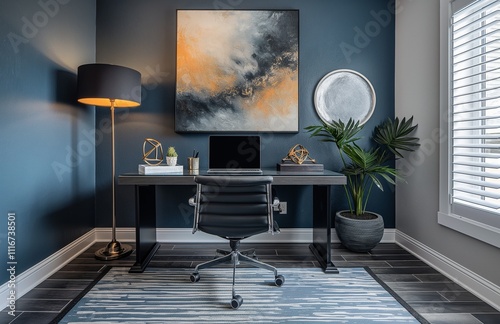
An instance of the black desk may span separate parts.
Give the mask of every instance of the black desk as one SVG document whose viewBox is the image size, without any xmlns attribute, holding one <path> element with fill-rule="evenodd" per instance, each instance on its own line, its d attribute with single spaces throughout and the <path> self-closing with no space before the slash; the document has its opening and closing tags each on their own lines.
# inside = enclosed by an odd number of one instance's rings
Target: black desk
<svg viewBox="0 0 500 324">
<path fill-rule="evenodd" d="M 131 267 L 130 272 L 143 272 L 159 247 L 156 236 L 156 196 L 155 191 L 157 186 L 195 185 L 194 178 L 195 174 L 185 170 L 183 175 L 155 175 L 123 174 L 118 177 L 118 185 L 134 185 L 136 194 L 136 263 Z M 309 247 L 320 263 L 324 271 L 330 273 L 339 273 L 331 261 L 331 227 L 332 223 L 331 210 L 331 186 L 336 185 L 342 185 L 346 183 L 345 175 L 331 171 L 302 173 L 292 172 L 283 172 L 272 170 L 264 170 L 263 174 L 273 176 L 273 185 L 313 185 L 313 241 Z M 199 174 L 206 174 L 206 171 L 200 170 Z"/>
</svg>

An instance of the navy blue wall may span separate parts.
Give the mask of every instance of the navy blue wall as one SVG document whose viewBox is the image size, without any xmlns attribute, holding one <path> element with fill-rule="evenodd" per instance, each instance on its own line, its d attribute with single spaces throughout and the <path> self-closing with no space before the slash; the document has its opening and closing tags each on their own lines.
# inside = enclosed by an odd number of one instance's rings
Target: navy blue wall
<svg viewBox="0 0 500 324">
<path fill-rule="evenodd" d="M 176 9 L 298 9 L 300 18 L 299 87 L 300 132 L 296 134 L 263 133 L 263 167 L 273 167 L 286 155 L 290 147 L 298 143 L 305 145 L 313 157 L 330 169 L 339 171 L 340 163 L 335 147 L 310 138 L 303 128 L 320 122 L 313 105 L 313 94 L 318 81 L 328 72 L 338 69 L 353 69 L 363 74 L 373 83 L 377 96 L 377 106 L 374 114 L 366 125 L 365 135 L 369 135 L 374 127 L 387 117 L 394 115 L 394 14 L 394 2 L 386 0 L 305 0 L 259 0 L 247 1 L 239 0 L 191 1 L 175 0 L 169 1 L 97 0 L 97 27 L 96 56 L 97 62 L 120 64 L 136 69 L 143 74 L 143 102 L 139 108 L 117 112 L 116 137 L 117 174 L 136 171 L 141 161 L 143 139 L 149 136 L 160 141 L 164 147 L 174 145 L 179 153 L 179 160 L 182 165 L 195 147 L 200 152 L 202 169 L 207 167 L 207 153 L 206 146 L 208 134 L 178 134 L 174 132 L 175 68 L 176 42 Z M 191 227 L 191 217 L 186 213 L 186 201 L 192 192 L 192 188 L 178 187 L 174 188 L 162 188 L 158 194 L 158 227 Z M 97 227 L 110 226 L 110 182 L 110 151 L 108 134 L 103 130 L 103 140 L 96 148 Z M 311 208 L 310 188 L 304 187 L 280 188 L 280 198 L 288 203 L 289 215 L 279 217 L 281 227 L 309 227 Z M 134 188 L 120 186 L 117 191 L 117 226 L 134 226 Z M 388 189 L 384 192 L 373 192 L 373 199 L 368 208 L 384 215 L 386 227 L 394 227 L 394 192 Z M 109 110 L 100 108 L 96 113 L 96 125 L 104 130 L 109 126 Z M 345 207 L 343 193 L 340 189 L 334 199 L 338 208 Z"/>
<path fill-rule="evenodd" d="M 0 13 L 0 150 L 0 264 L 7 269 L 7 219 L 9 213 L 15 213 L 16 271 L 18 275 L 73 241 L 94 227 L 95 151 L 93 143 L 93 132 L 95 121 L 94 109 L 77 105 L 75 99 L 76 68 L 80 64 L 93 61 L 95 57 L 95 2 L 85 0 L 61 1 L 2 1 Z M 8 271 L 0 271 L 0 284 L 8 280 Z"/>
</svg>

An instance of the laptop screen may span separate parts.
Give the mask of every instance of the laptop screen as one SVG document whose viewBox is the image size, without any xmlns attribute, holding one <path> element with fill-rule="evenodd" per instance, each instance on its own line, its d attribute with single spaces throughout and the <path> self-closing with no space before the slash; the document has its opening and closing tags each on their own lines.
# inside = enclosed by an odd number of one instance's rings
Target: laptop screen
<svg viewBox="0 0 500 324">
<path fill-rule="evenodd" d="M 260 136 L 233 136 L 213 135 L 209 137 L 209 169 L 260 169 L 261 157 Z"/>
</svg>

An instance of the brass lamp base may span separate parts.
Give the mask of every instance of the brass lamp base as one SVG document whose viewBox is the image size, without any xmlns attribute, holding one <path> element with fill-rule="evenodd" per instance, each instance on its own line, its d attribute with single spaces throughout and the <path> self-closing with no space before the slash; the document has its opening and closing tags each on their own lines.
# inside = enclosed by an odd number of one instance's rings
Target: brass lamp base
<svg viewBox="0 0 500 324">
<path fill-rule="evenodd" d="M 122 244 L 117 241 L 111 241 L 106 247 L 102 248 L 95 252 L 95 258 L 99 260 L 107 261 L 112 260 L 123 258 L 129 256 L 133 251 L 132 247 L 126 244 Z"/>
</svg>

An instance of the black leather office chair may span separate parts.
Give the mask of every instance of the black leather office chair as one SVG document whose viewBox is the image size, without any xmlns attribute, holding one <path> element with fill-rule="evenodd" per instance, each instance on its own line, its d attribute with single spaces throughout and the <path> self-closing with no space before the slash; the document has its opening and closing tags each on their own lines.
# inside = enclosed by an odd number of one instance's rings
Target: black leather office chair
<svg viewBox="0 0 500 324">
<path fill-rule="evenodd" d="M 231 261 L 233 265 L 233 277 L 231 307 L 235 309 L 239 308 L 243 301 L 242 297 L 235 294 L 235 276 L 236 266 L 241 261 L 253 266 L 269 270 L 274 272 L 275 284 L 279 286 L 283 285 L 285 279 L 282 275 L 278 275 L 277 268 L 257 260 L 253 249 L 246 251 L 239 251 L 238 248 L 241 240 L 257 234 L 268 232 L 273 233 L 279 232 L 279 227 L 273 219 L 273 206 L 279 205 L 279 200 L 272 195 L 271 185 L 273 178 L 269 176 L 198 176 L 194 178 L 197 185 L 196 196 L 190 199 L 190 205 L 195 206 L 193 232 L 200 231 L 230 240 L 231 251 L 216 250 L 224 256 L 197 265 L 190 278 L 193 283 L 200 280 L 199 270 L 205 268 Z"/>
</svg>

